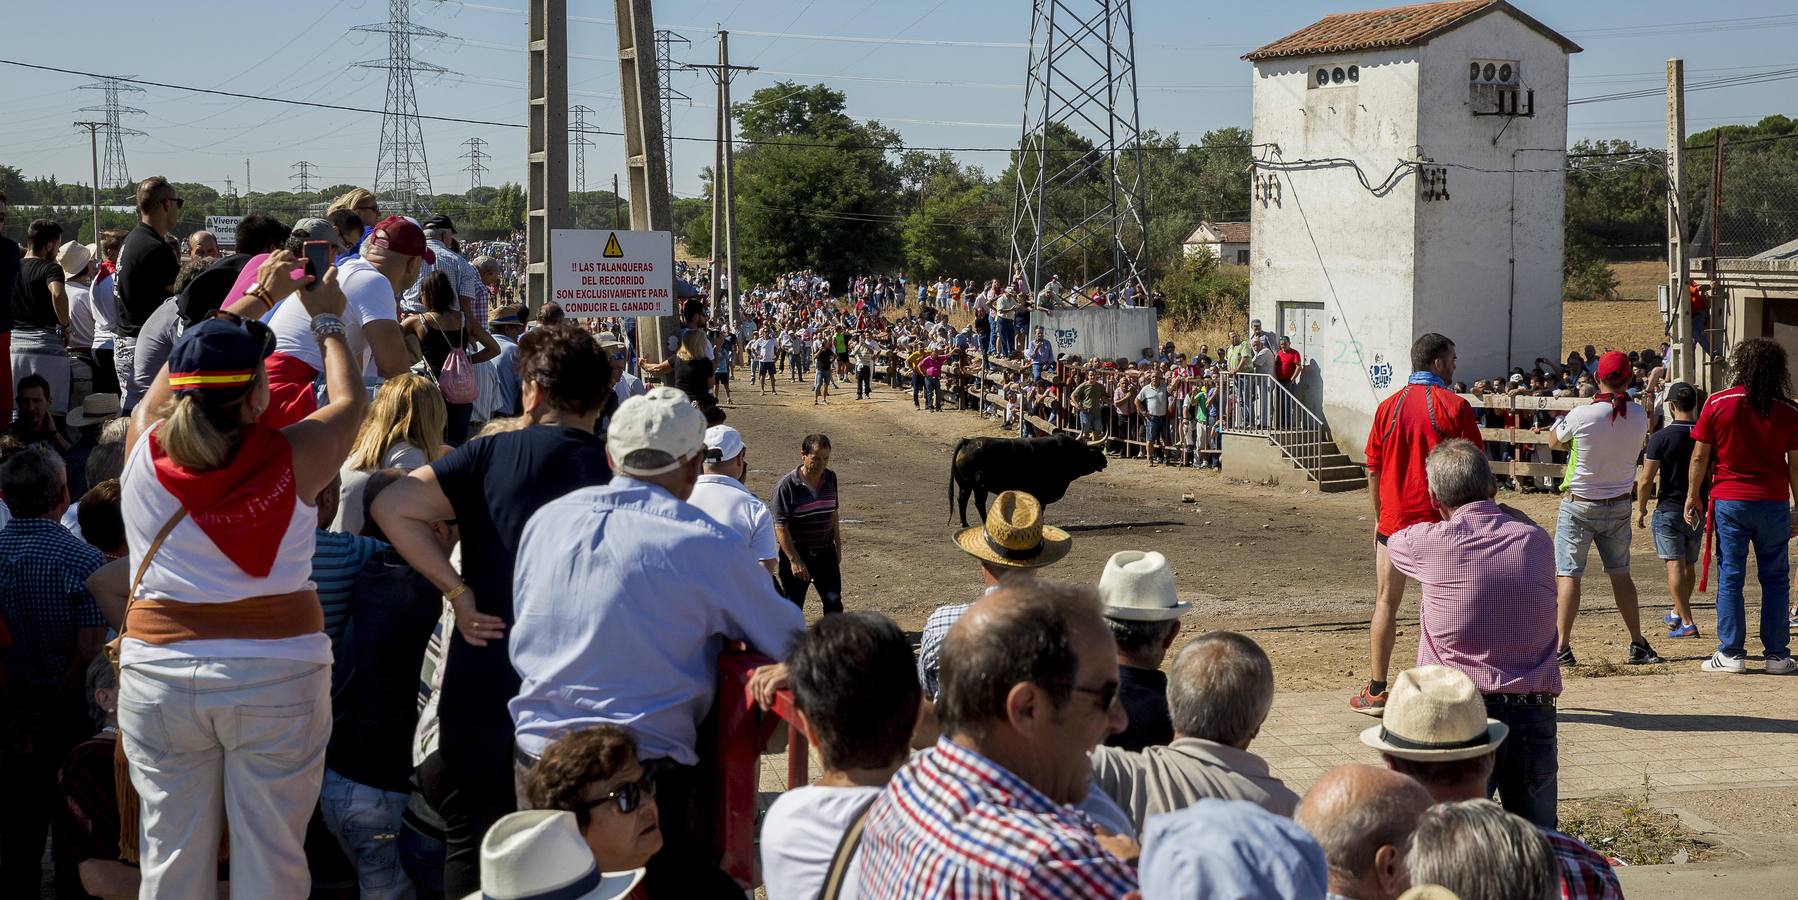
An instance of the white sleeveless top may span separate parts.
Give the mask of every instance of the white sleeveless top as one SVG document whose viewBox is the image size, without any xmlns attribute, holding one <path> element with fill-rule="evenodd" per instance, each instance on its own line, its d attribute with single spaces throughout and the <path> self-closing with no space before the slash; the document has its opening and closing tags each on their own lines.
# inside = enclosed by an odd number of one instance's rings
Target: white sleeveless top
<svg viewBox="0 0 1798 900">
<path fill-rule="evenodd" d="M 260 579 L 248 575 L 223 553 L 190 517 L 184 517 L 171 531 L 148 565 L 136 594 L 137 598 L 166 599 L 187 603 L 225 603 L 253 597 L 288 593 L 314 587 L 311 577 L 317 522 L 317 508 L 297 499 L 269 576 Z M 152 644 L 128 638 L 121 645 L 121 666 L 157 660 L 204 658 L 267 658 L 331 664 L 332 656 L 329 638 L 322 633 L 272 640 L 214 639 Z M 180 502 L 156 479 L 147 431 L 131 449 L 121 479 L 121 501 L 129 549 L 130 571 L 134 576 L 155 537 L 180 508 Z"/>
</svg>

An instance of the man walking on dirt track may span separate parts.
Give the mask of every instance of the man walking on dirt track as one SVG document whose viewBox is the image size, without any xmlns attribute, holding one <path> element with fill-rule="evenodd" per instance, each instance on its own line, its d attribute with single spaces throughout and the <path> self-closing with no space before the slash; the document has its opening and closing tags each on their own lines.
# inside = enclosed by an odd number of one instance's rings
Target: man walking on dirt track
<svg viewBox="0 0 1798 900">
<path fill-rule="evenodd" d="M 1383 715 L 1386 698 L 1386 680 L 1396 633 L 1396 616 L 1408 580 L 1393 567 L 1386 545 L 1389 536 L 1414 523 L 1441 521 L 1428 490 L 1425 461 L 1435 445 L 1450 438 L 1464 438 L 1483 448 L 1483 442 L 1470 404 L 1450 389 L 1457 359 L 1454 342 L 1438 333 L 1425 333 L 1411 346 L 1411 373 L 1405 386 L 1378 406 L 1366 444 L 1365 459 L 1376 527 L 1376 598 L 1370 625 L 1370 683 L 1348 702 L 1351 710 L 1376 717 Z"/>
</svg>

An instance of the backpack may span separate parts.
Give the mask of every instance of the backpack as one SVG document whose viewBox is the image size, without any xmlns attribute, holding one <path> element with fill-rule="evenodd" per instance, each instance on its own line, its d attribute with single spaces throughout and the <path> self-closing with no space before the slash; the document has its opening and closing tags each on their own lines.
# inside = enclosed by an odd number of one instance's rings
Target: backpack
<svg viewBox="0 0 1798 900">
<path fill-rule="evenodd" d="M 473 403 L 478 397 L 479 389 L 476 371 L 464 349 L 459 346 L 451 346 L 437 377 L 438 385 L 446 403 Z M 448 344 L 447 338 L 440 329 L 437 334 Z"/>
</svg>

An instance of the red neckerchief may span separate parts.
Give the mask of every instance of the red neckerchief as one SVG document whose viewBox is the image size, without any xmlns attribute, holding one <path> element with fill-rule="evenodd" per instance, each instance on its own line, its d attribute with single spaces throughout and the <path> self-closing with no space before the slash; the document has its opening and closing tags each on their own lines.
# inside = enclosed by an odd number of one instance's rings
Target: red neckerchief
<svg viewBox="0 0 1798 900">
<path fill-rule="evenodd" d="M 1621 416 L 1627 416 L 1627 408 L 1631 400 L 1625 391 L 1617 393 L 1600 393 L 1594 396 L 1593 403 L 1610 403 L 1612 407 L 1611 421 L 1614 421 Z"/>
<path fill-rule="evenodd" d="M 252 578 L 268 577 L 290 522 L 297 496 L 290 444 L 279 430 L 252 424 L 228 466 L 203 472 L 188 472 L 166 456 L 153 430 L 149 440 L 156 479 L 187 509 L 190 518 L 234 564 Z"/>
</svg>

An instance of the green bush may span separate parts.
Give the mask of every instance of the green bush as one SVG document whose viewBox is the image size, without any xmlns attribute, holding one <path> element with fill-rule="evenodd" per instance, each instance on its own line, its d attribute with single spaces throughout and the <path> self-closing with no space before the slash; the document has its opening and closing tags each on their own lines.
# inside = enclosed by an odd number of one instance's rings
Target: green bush
<svg viewBox="0 0 1798 900">
<path fill-rule="evenodd" d="M 1246 316 L 1249 303 L 1249 276 L 1246 267 L 1221 265 L 1207 249 L 1175 262 L 1158 286 L 1167 296 L 1166 316 L 1175 327 L 1190 328 L 1218 314 L 1231 318 Z"/>
</svg>

